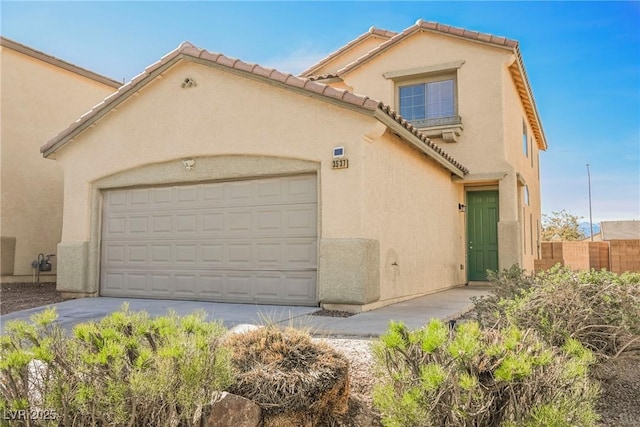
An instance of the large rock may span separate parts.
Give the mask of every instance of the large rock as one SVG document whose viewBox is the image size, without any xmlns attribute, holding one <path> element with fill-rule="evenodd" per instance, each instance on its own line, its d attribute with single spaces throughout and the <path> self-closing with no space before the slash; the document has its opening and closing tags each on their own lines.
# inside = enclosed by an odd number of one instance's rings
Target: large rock
<svg viewBox="0 0 640 427">
<path fill-rule="evenodd" d="M 262 412 L 260 407 L 250 400 L 227 392 L 223 392 L 218 400 L 217 400 L 203 409 L 203 414 L 200 425 L 202 427 L 262 427 Z"/>
</svg>

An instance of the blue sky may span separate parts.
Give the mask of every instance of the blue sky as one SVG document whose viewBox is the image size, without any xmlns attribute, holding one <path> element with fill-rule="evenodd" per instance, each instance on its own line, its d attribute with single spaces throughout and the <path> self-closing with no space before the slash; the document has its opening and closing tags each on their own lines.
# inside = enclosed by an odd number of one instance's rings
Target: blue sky
<svg viewBox="0 0 640 427">
<path fill-rule="evenodd" d="M 591 165 L 593 220 L 640 219 L 640 24 L 640 2 L 256 2 L 0 2 L 1 35 L 117 80 L 129 80 L 185 40 L 212 51 L 295 74 L 365 32 L 371 27 L 400 31 L 422 19 L 512 38 L 519 42 L 550 149 L 541 155 L 543 213 L 565 209 L 589 221 L 587 162 Z"/>
</svg>

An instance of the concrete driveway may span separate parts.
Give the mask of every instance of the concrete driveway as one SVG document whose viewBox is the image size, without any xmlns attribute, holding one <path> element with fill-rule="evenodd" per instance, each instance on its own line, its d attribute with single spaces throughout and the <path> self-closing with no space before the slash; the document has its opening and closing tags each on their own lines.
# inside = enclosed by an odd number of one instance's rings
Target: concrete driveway
<svg viewBox="0 0 640 427">
<path fill-rule="evenodd" d="M 67 330 L 71 330 L 75 324 L 93 320 L 98 320 L 119 309 L 126 301 L 132 311 L 145 311 L 154 316 L 166 315 L 171 309 L 181 316 L 203 309 L 209 320 L 221 320 L 226 327 L 230 328 L 239 324 L 264 324 L 268 322 L 307 328 L 315 336 L 376 337 L 386 332 L 389 321 L 402 321 L 411 329 L 421 327 L 432 318 L 447 320 L 457 317 L 472 308 L 471 297 L 489 294 L 490 286 L 483 284 L 457 287 L 343 318 L 310 315 L 320 309 L 315 307 L 260 305 L 168 300 L 101 297 L 72 300 L 54 304 L 58 313 L 58 322 Z M 43 306 L 0 316 L 0 324 L 3 331 L 7 321 L 18 319 L 26 320 L 33 314 L 41 311 Z"/>
</svg>

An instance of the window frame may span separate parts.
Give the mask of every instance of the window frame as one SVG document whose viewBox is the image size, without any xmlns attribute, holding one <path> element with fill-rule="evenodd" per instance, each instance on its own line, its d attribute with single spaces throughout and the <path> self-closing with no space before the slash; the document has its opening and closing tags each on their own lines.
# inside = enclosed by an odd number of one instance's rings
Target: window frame
<svg viewBox="0 0 640 427">
<path fill-rule="evenodd" d="M 425 115 L 428 115 L 426 109 L 427 104 L 426 85 L 438 82 L 451 80 L 453 88 L 453 115 L 446 117 L 415 119 L 411 120 L 407 119 L 410 123 L 419 128 L 426 128 L 438 126 L 456 125 L 461 124 L 461 119 L 459 115 L 458 86 L 457 69 L 431 73 L 425 75 L 420 75 L 395 81 L 395 104 L 399 113 L 401 111 L 400 94 L 401 88 L 410 86 L 425 85 Z"/>
</svg>

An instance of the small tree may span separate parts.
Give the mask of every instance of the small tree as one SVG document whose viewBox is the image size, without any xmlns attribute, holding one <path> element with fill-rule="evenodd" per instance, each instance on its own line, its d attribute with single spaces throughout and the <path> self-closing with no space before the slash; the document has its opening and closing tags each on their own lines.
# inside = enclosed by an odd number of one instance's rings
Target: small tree
<svg viewBox="0 0 640 427">
<path fill-rule="evenodd" d="M 582 218 L 572 214 L 563 209 L 560 211 L 554 211 L 551 215 L 543 214 L 542 223 L 542 241 L 549 241 L 558 240 L 565 241 L 572 241 L 584 239 L 586 236 L 583 231 L 579 228 L 579 220 Z"/>
</svg>

